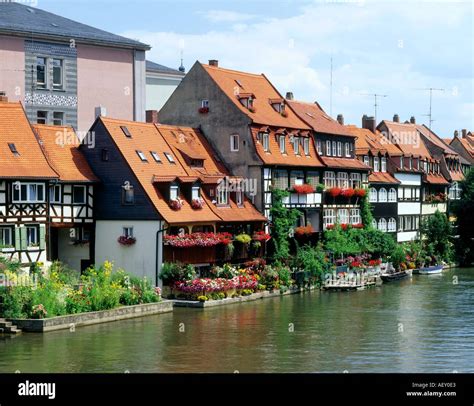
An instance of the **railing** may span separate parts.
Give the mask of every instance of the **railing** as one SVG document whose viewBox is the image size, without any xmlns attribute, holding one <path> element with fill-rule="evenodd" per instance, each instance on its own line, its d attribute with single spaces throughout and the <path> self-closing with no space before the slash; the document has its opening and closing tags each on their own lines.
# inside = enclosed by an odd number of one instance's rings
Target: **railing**
<svg viewBox="0 0 474 406">
<path fill-rule="evenodd" d="M 322 194 L 317 192 L 305 194 L 300 194 L 292 192 L 289 196 L 284 197 L 282 203 L 288 206 L 309 206 L 320 205 L 322 200 Z"/>
</svg>

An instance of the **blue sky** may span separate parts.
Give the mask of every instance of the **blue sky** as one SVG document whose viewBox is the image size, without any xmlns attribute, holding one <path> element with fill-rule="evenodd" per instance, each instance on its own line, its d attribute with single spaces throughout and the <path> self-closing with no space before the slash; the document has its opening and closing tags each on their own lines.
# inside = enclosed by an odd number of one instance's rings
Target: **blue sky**
<svg viewBox="0 0 474 406">
<path fill-rule="evenodd" d="M 292 90 L 297 100 L 318 101 L 329 114 L 330 110 L 330 59 L 333 58 L 333 89 L 332 116 L 343 113 L 346 123 L 360 124 L 362 114 L 374 114 L 374 98 L 363 94 L 376 93 L 389 95 L 379 101 L 377 120 L 391 119 L 396 112 L 403 121 L 414 115 L 419 123 L 428 123 L 429 92 L 421 89 L 432 87 L 445 89 L 433 94 L 433 130 L 441 136 L 451 137 L 455 129 L 467 128 L 474 131 L 473 19 L 474 2 L 334 0 L 298 1 L 262 0 L 193 1 L 189 0 L 85 1 L 36 0 L 38 7 L 99 28 L 146 42 L 153 47 L 147 58 L 170 67 L 178 67 L 181 49 L 184 55 L 185 65 L 188 70 L 196 60 L 219 59 L 220 66 L 257 73 L 265 73 L 282 94 Z"/>
</svg>

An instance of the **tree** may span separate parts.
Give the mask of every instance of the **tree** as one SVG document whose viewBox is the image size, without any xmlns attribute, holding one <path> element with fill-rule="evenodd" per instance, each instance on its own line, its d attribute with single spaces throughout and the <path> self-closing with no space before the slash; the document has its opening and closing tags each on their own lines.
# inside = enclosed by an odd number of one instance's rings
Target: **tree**
<svg viewBox="0 0 474 406">
<path fill-rule="evenodd" d="M 461 265 L 468 266 L 474 263 L 474 228 L 469 220 L 474 212 L 474 168 L 471 168 L 464 180 L 460 182 L 461 194 L 461 200 L 453 202 L 453 212 L 456 217 L 457 233 L 460 237 L 456 242 L 456 250 L 457 258 Z"/>
<path fill-rule="evenodd" d="M 425 247 L 431 246 L 433 251 L 433 255 L 436 262 L 440 261 L 444 261 L 448 262 L 452 260 L 452 242 L 451 244 L 452 230 L 451 225 L 445 213 L 442 213 L 437 210 L 434 214 L 430 216 L 421 223 L 421 230 L 422 240 Z"/>
<path fill-rule="evenodd" d="M 271 233 L 274 246 L 274 253 L 273 257 L 276 262 L 281 262 L 286 263 L 290 257 L 290 246 L 289 239 L 294 229 L 297 220 L 300 215 L 299 211 L 295 209 L 289 209 L 283 206 L 283 198 L 289 195 L 289 193 L 283 190 L 275 189 L 272 193 L 272 207 L 270 211 L 272 223 Z"/>
</svg>

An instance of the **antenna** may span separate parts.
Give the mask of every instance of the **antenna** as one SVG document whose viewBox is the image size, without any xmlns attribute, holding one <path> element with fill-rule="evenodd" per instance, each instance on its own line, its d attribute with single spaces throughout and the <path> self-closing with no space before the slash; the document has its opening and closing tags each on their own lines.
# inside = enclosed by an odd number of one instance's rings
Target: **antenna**
<svg viewBox="0 0 474 406">
<path fill-rule="evenodd" d="M 361 93 L 361 95 L 369 96 L 373 96 L 374 98 L 374 118 L 376 123 L 377 121 L 377 109 L 378 105 L 377 100 L 378 96 L 384 98 L 389 96 L 384 94 L 380 94 L 372 93 L 374 94 L 368 93 Z"/>
<path fill-rule="evenodd" d="M 332 106 L 333 88 L 333 59 L 331 55 L 330 62 L 330 115 L 332 118 Z"/>
<path fill-rule="evenodd" d="M 435 88 L 429 87 L 431 88 L 425 88 L 415 89 L 418 90 L 422 90 L 424 91 L 429 90 L 430 94 L 429 109 L 429 113 L 427 114 L 422 115 L 424 116 L 428 116 L 429 118 L 429 128 L 431 131 L 431 123 L 435 121 L 432 117 L 432 95 L 433 91 L 445 91 L 445 89 L 439 88 Z"/>
</svg>

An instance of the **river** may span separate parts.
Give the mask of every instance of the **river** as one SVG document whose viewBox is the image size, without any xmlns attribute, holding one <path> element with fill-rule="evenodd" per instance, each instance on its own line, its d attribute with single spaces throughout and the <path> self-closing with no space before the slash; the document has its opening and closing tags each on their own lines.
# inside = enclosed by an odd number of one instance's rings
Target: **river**
<svg viewBox="0 0 474 406">
<path fill-rule="evenodd" d="M 177 308 L 173 313 L 79 328 L 74 331 L 60 331 L 43 334 L 24 333 L 16 337 L 0 339 L 0 372 L 238 372 L 448 372 L 474 372 L 474 269 L 452 269 L 440 275 L 422 276 L 415 275 L 410 279 L 359 292 L 333 293 L 316 291 L 202 310 Z"/>
</svg>

